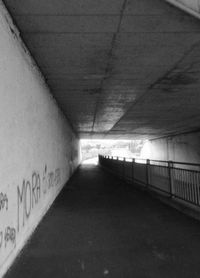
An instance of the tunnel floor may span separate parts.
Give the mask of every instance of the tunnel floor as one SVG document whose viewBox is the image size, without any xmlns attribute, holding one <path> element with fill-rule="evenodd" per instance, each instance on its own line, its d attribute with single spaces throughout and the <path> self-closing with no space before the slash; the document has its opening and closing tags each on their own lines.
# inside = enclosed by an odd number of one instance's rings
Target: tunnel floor
<svg viewBox="0 0 200 278">
<path fill-rule="evenodd" d="M 191 278 L 200 277 L 200 222 L 196 221 L 161 203 L 147 194 L 136 190 L 133 186 L 129 186 L 109 175 L 97 166 L 82 165 L 65 187 L 51 208 L 38 227 L 31 239 L 6 276 L 6 278 L 43 277 L 96 278 L 100 277 L 127 278 L 186 277 Z"/>
</svg>

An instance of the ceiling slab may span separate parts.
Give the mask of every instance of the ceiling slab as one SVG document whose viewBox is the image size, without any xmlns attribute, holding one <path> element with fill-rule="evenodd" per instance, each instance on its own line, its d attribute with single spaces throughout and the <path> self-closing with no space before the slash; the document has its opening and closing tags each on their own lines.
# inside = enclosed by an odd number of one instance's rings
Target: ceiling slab
<svg viewBox="0 0 200 278">
<path fill-rule="evenodd" d="M 118 22 L 120 17 L 117 15 L 110 16 L 106 15 L 90 15 L 86 16 L 80 15 L 73 15 L 69 16 L 63 15 L 58 16 L 56 15 L 23 15 L 15 17 L 22 32 L 25 33 L 31 33 L 35 34 L 36 33 L 112 33 L 116 31 Z"/>
<path fill-rule="evenodd" d="M 4 1 L 13 16 L 16 15 L 42 15 L 40 14 L 47 15 L 80 15 L 80 14 L 84 15 L 93 14 L 91 15 L 102 14 L 118 14 L 120 10 L 124 0 L 84 0 L 29 0 L 23 1 L 25 0 L 7 0 L 9 1 Z"/>
<path fill-rule="evenodd" d="M 83 138 L 155 138 L 199 129 L 199 116 L 200 98 L 198 93 L 200 89 L 199 75 L 200 71 L 200 21 L 179 10 L 162 0 L 39 0 L 4 0 L 5 3 L 21 33 L 23 39 L 42 72 L 56 100 L 76 131 Z"/>
</svg>

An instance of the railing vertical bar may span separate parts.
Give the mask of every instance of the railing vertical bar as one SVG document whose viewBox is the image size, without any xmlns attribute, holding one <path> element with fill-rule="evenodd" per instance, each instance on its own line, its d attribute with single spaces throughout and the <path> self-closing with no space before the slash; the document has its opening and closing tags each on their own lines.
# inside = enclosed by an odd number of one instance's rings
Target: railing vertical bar
<svg viewBox="0 0 200 278">
<path fill-rule="evenodd" d="M 191 201 L 191 192 L 190 179 L 190 174 L 191 173 L 187 172 L 187 181 L 188 195 L 188 200 Z"/>
<path fill-rule="evenodd" d="M 195 188 L 196 200 L 196 204 L 198 204 L 198 194 L 197 181 L 197 172 L 195 175 Z"/>
<path fill-rule="evenodd" d="M 187 196 L 186 197 L 189 202 L 190 200 L 190 193 L 189 180 L 189 174 L 187 171 Z"/>
<path fill-rule="evenodd" d="M 146 186 L 148 187 L 150 183 L 150 178 L 149 174 L 150 168 L 150 161 L 148 158 L 146 161 Z"/>
<path fill-rule="evenodd" d="M 173 174 L 173 163 L 174 162 L 170 161 L 168 163 L 168 172 L 169 186 L 169 190 L 170 196 L 171 198 L 174 194 L 174 190 L 173 181 L 174 183 Z"/>
<path fill-rule="evenodd" d="M 190 194 L 189 181 L 189 172 L 187 172 L 187 197 L 186 195 L 187 200 L 191 201 L 190 200 Z"/>
<path fill-rule="evenodd" d="M 124 157 L 123 162 L 123 179 L 126 180 L 125 173 L 125 165 L 126 159 Z"/>
<path fill-rule="evenodd" d="M 187 200 L 188 192 L 188 188 L 187 184 L 188 184 L 187 180 L 188 180 L 187 172 L 182 172 L 184 173 L 183 176 L 183 183 L 184 195 L 184 199 Z"/>
<path fill-rule="evenodd" d="M 193 202 L 193 189 L 192 176 L 190 172 L 189 178 L 190 176 L 189 185 L 191 197 L 191 200 L 189 201 Z"/>
<path fill-rule="evenodd" d="M 199 199 L 200 201 L 199 196 L 199 186 L 198 188 L 199 181 L 198 183 L 199 179 L 198 180 L 199 173 L 197 173 L 196 176 L 196 185 L 197 199 L 197 203 L 199 206 Z"/>
<path fill-rule="evenodd" d="M 188 172 L 187 172 L 183 170 L 182 171 L 183 175 L 182 173 L 182 179 L 183 185 L 185 189 L 185 197 L 184 195 L 185 200 L 189 200 L 189 194 L 188 179 Z"/>
<path fill-rule="evenodd" d="M 193 177 L 194 187 L 194 196 L 195 204 L 199 203 L 197 201 L 197 193 L 196 180 L 196 172 Z"/>
<path fill-rule="evenodd" d="M 181 196 L 181 189 L 180 176 L 180 172 L 177 168 L 176 170 L 176 183 L 178 192 L 178 196 L 182 197 Z"/>
<path fill-rule="evenodd" d="M 200 173 L 197 173 L 197 185 L 198 199 L 198 203 L 200 206 L 200 178 L 199 177 Z"/>
<path fill-rule="evenodd" d="M 195 200 L 194 187 L 194 175 L 191 175 L 191 179 L 192 189 L 192 200 L 195 204 L 196 203 Z"/>
<path fill-rule="evenodd" d="M 186 187 L 185 178 L 185 174 L 182 170 L 178 170 L 178 178 L 177 180 L 180 186 L 180 198 L 181 196 L 184 200 L 187 194 L 186 193 Z"/>
<path fill-rule="evenodd" d="M 182 192 L 183 192 L 181 197 L 184 199 L 186 199 L 187 193 L 187 183 L 186 178 L 187 180 L 186 175 L 186 173 L 184 172 L 183 171 L 182 178 L 181 180 L 181 174 L 179 178 L 182 185 Z M 181 171 L 180 169 L 179 171 Z"/>
<path fill-rule="evenodd" d="M 176 182 L 176 177 L 177 175 L 175 167 L 173 170 L 174 175 L 172 176 L 174 176 L 173 180 L 174 184 L 174 190 L 176 196 L 178 194 Z"/>
<path fill-rule="evenodd" d="M 196 200 L 196 195 L 197 197 L 196 192 L 195 181 L 195 177 L 196 173 L 195 172 L 193 176 L 192 174 L 193 186 L 193 198 L 195 205 L 197 203 Z"/>
<path fill-rule="evenodd" d="M 193 203 L 193 190 L 192 177 L 191 172 L 189 176 L 190 177 L 189 184 L 190 192 L 191 196 L 191 200 Z"/>
<path fill-rule="evenodd" d="M 135 158 L 133 158 L 132 161 L 132 183 L 134 183 L 135 176 L 134 174 L 135 168 L 134 170 L 135 166 L 134 168 L 135 164 Z"/>
<path fill-rule="evenodd" d="M 188 164 L 189 168 L 181 168 L 177 165 L 182 163 L 176 163 L 176 167 L 174 167 L 175 163 L 176 162 L 168 161 L 167 168 L 163 161 L 160 166 L 156 161 L 154 162 L 146 159 L 146 164 L 140 162 L 135 162 L 135 159 L 130 160 L 126 160 L 126 158 L 122 158 L 104 155 L 105 156 L 99 155 L 99 164 L 105 168 L 109 168 L 111 172 L 125 180 L 134 182 L 135 180 L 144 184 L 146 183 L 147 188 L 150 184 L 151 185 L 161 191 L 168 193 L 172 196 L 174 195 L 178 198 L 182 199 L 186 201 L 194 204 L 200 206 L 200 171 L 196 168 L 192 169 L 191 166 L 193 164 Z"/>
<path fill-rule="evenodd" d="M 195 200 L 195 204 L 198 204 L 198 200 L 197 197 L 198 199 L 197 195 L 198 197 L 197 192 L 197 188 L 196 183 L 197 185 L 196 181 L 197 173 L 195 173 L 194 178 L 194 192 Z"/>
<path fill-rule="evenodd" d="M 179 179 L 180 173 L 178 169 L 176 169 L 176 183 L 178 194 L 176 195 L 181 197 L 181 190 L 180 177 Z"/>
<path fill-rule="evenodd" d="M 117 175 L 120 176 L 119 165 L 119 159 L 117 155 L 117 162 L 116 160 L 117 164 L 116 163 L 117 167 L 116 166 L 117 170 Z"/>
</svg>

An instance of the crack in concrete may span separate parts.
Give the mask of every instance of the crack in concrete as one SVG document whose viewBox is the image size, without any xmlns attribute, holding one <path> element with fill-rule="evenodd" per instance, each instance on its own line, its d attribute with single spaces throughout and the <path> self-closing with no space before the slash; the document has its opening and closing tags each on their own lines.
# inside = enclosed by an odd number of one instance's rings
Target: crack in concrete
<svg viewBox="0 0 200 278">
<path fill-rule="evenodd" d="M 92 134 L 94 131 L 94 129 L 97 116 L 98 109 L 100 101 L 102 94 L 104 83 L 109 77 L 109 76 L 111 69 L 111 61 L 113 57 L 113 51 L 115 47 L 117 38 L 118 33 L 119 34 L 124 13 L 128 0 L 124 0 L 121 8 L 119 21 L 118 24 L 116 32 L 113 34 L 113 38 L 112 38 L 110 51 L 108 53 L 108 57 L 107 64 L 105 70 L 105 74 L 101 82 L 100 89 L 101 87 L 101 93 L 98 98 L 96 104 L 95 108 L 93 121 L 92 128 Z"/>
<path fill-rule="evenodd" d="M 113 126 L 109 131 L 105 133 L 106 135 L 114 129 L 121 120 L 123 120 L 124 117 L 125 119 L 126 114 L 133 109 L 133 107 L 143 100 L 146 96 L 146 95 L 151 93 L 152 94 L 154 92 L 150 90 L 153 90 L 156 86 L 156 85 L 160 84 L 170 75 L 187 56 L 189 56 L 189 55 L 196 47 L 200 45 L 200 41 L 199 41 L 195 43 L 188 49 L 190 50 L 185 51 L 185 52 L 181 58 L 175 63 L 173 67 L 168 70 L 163 76 L 157 79 L 154 83 L 150 85 L 144 93 L 131 105 L 124 114 Z"/>
</svg>

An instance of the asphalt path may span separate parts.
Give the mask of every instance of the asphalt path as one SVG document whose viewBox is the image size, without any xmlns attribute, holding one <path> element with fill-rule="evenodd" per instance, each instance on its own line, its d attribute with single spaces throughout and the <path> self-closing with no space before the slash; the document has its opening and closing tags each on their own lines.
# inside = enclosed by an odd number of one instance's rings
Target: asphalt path
<svg viewBox="0 0 200 278">
<path fill-rule="evenodd" d="M 6 276 L 6 278 L 43 278 L 47 277 L 92 278 L 108 277 L 119 278 L 186 278 L 200 278 L 200 222 L 184 215 L 148 195 L 148 193 L 138 191 L 134 186 L 127 185 L 105 172 L 100 167 L 87 164 L 81 166 L 64 188 L 38 227 L 31 239 Z"/>
</svg>

